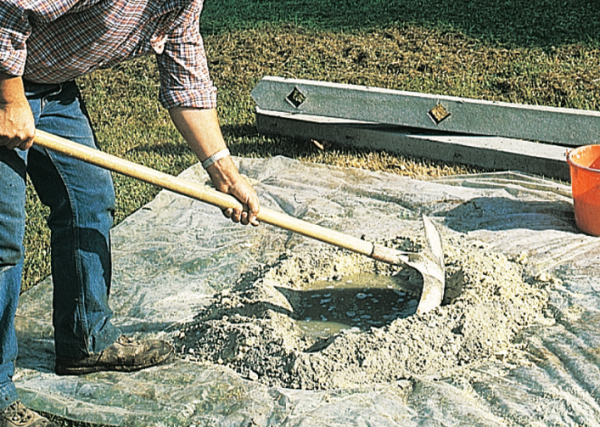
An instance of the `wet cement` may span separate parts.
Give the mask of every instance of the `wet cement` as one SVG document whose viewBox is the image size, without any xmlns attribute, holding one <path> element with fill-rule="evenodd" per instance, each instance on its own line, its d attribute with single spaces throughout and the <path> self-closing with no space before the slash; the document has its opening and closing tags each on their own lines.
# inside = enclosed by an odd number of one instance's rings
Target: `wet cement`
<svg viewBox="0 0 600 427">
<path fill-rule="evenodd" d="M 275 265 L 262 267 L 243 275 L 233 287 L 215 296 L 212 303 L 173 335 L 180 357 L 194 362 L 219 364 L 235 370 L 242 377 L 272 386 L 305 389 L 345 388 L 369 384 L 400 382 L 415 375 L 446 376 L 458 370 L 472 369 L 484 361 L 492 359 L 512 365 L 520 363 L 519 346 L 514 343 L 515 336 L 523 329 L 543 320 L 547 297 L 544 282 L 524 278 L 523 259 L 511 260 L 463 237 L 454 237 L 444 242 L 446 290 L 442 306 L 424 315 L 415 315 L 422 284 L 421 274 L 411 268 L 384 264 L 362 256 L 327 247 L 304 254 L 285 254 Z M 420 251 L 422 246 L 410 238 L 397 237 L 381 243 L 401 250 Z"/>
</svg>

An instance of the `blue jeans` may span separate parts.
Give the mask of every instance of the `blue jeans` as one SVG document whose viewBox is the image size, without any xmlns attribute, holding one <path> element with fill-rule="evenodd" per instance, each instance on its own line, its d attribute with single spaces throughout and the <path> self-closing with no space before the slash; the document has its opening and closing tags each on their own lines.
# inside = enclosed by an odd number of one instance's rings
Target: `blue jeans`
<svg viewBox="0 0 600 427">
<path fill-rule="evenodd" d="M 56 357 L 78 359 L 101 351 L 113 343 L 121 332 L 110 323 L 112 312 L 108 305 L 111 277 L 111 265 L 109 231 L 112 225 L 115 202 L 113 185 L 110 173 L 97 167 L 34 146 L 28 151 L 0 149 L 0 411 L 18 399 L 12 379 L 17 352 L 17 343 L 14 322 L 20 288 L 23 263 L 23 241 L 25 221 L 26 174 L 30 177 L 32 183 L 42 202 L 51 208 L 47 222 L 51 232 L 51 260 L 53 284 L 53 320 Z M 26 94 L 33 112 L 37 128 L 92 147 L 96 147 L 94 135 L 78 89 L 73 81 L 58 85 L 37 84 L 26 82 Z"/>
</svg>

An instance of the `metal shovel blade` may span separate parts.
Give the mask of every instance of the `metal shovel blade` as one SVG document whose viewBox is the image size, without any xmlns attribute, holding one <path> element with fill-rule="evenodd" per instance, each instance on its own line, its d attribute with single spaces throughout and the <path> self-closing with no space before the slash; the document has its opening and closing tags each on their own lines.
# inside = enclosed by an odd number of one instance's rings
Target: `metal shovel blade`
<svg viewBox="0 0 600 427">
<path fill-rule="evenodd" d="M 423 314 L 437 307 L 441 304 L 444 295 L 445 287 L 445 270 L 443 249 L 440 234 L 431 220 L 427 217 L 423 216 L 424 229 L 425 229 L 426 242 L 425 254 L 429 262 L 431 262 L 432 268 L 424 269 L 420 270 L 423 276 L 423 290 L 417 310 L 417 314 Z"/>
<path fill-rule="evenodd" d="M 408 252 L 404 252 L 374 244 L 372 258 L 391 264 L 399 265 L 403 264 L 415 269 L 423 276 L 423 288 L 416 314 L 424 314 L 439 306 L 442 301 L 445 289 L 445 269 L 441 236 L 430 218 L 423 216 L 423 220 L 426 242 L 426 246 L 424 250 L 418 253 Z"/>
</svg>

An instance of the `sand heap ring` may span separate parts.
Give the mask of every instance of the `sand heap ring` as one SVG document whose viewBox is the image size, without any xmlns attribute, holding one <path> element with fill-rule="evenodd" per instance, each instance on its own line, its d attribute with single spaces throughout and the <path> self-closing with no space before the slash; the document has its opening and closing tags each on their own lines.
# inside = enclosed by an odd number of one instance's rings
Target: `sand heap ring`
<svg viewBox="0 0 600 427">
<path fill-rule="evenodd" d="M 424 315 L 413 315 L 422 282 L 417 272 L 412 269 L 389 265 L 333 248 L 325 248 L 308 254 L 286 255 L 277 263 L 246 274 L 230 289 L 216 295 L 212 303 L 175 333 L 174 341 L 180 357 L 194 362 L 219 364 L 233 369 L 243 377 L 272 386 L 302 389 L 325 389 L 354 387 L 362 385 L 399 382 L 416 375 L 448 375 L 459 369 L 467 369 L 492 358 L 508 362 L 516 348 L 513 341 L 519 331 L 543 319 L 548 297 L 540 283 L 533 280 L 526 281 L 521 263 L 485 249 L 482 245 L 457 237 L 444 242 L 446 277 L 446 292 L 442 306 Z M 318 321 L 329 321 L 339 312 L 336 321 L 348 323 L 349 328 L 330 333 L 307 334 L 301 306 L 311 298 L 323 308 Z M 337 288 L 345 276 L 376 275 L 397 285 L 374 289 L 345 287 L 342 291 Z M 408 238 L 398 237 L 382 243 L 401 250 L 420 250 L 420 244 Z M 334 299 L 342 300 L 354 294 L 353 306 L 337 310 Z M 380 308 L 377 315 L 357 314 L 364 306 Z M 317 281 L 331 284 L 315 290 L 313 286 Z"/>
</svg>

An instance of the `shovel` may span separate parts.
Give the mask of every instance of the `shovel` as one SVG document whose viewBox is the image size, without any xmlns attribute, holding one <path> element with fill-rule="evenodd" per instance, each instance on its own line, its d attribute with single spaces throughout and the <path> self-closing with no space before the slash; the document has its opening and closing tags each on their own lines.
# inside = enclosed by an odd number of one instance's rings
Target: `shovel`
<svg viewBox="0 0 600 427">
<path fill-rule="evenodd" d="M 417 314 L 423 314 L 439 306 L 443 298 L 445 283 L 445 276 L 442 245 L 440 236 L 433 223 L 428 217 L 423 216 L 425 235 L 427 243 L 424 251 L 420 253 L 403 252 L 376 244 L 301 220 L 280 212 L 261 207 L 258 219 L 263 222 L 342 248 L 349 250 L 392 265 L 406 265 L 419 271 L 423 277 L 423 290 L 417 309 Z M 36 130 L 35 143 L 39 146 L 62 154 L 157 186 L 210 204 L 223 209 L 233 208 L 238 209 L 243 208 L 242 204 L 232 196 L 120 158 L 42 131 Z"/>
</svg>

